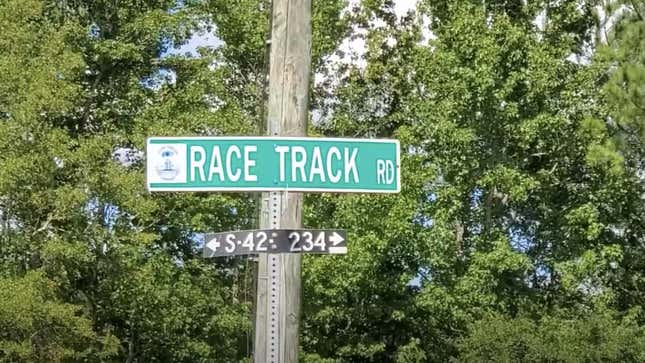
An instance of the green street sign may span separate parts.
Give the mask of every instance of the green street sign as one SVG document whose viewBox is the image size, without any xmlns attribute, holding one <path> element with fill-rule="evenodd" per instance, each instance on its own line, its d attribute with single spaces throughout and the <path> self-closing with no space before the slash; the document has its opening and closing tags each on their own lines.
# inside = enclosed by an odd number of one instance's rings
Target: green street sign
<svg viewBox="0 0 645 363">
<path fill-rule="evenodd" d="M 147 186 L 150 191 L 271 191 L 395 193 L 400 191 L 400 150 L 398 140 L 282 137 L 152 137 L 147 140 Z"/>
</svg>

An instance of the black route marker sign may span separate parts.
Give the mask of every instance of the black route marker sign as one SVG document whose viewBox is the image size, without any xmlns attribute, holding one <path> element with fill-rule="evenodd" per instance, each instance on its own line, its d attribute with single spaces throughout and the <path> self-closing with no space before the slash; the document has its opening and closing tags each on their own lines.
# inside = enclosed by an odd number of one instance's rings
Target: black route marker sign
<svg viewBox="0 0 645 363">
<path fill-rule="evenodd" d="M 205 240 L 203 252 L 204 257 L 213 257 L 270 253 L 302 253 L 325 254 L 347 254 L 346 230 L 296 229 L 267 229 L 265 230 L 258 230 L 236 231 L 205 234 Z"/>
</svg>

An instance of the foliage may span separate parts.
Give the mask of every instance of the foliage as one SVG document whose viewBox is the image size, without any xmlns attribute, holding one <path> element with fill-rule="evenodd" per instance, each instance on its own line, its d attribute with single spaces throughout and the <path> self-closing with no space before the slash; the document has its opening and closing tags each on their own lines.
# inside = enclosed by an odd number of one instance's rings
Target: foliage
<svg viewBox="0 0 645 363">
<path fill-rule="evenodd" d="M 208 72 L 209 59 L 159 58 L 169 40 L 182 41 L 195 29 L 197 16 L 189 8 L 172 12 L 175 1 L 92 2 L 42 1 L 3 1 L 0 17 L 3 28 L 0 61 L 3 72 L 0 106 L 4 120 L 0 128 L 1 167 L 0 190 L 2 221 L 1 271 L 24 301 L 9 301 L 30 307 L 20 315 L 35 322 L 19 326 L 9 337 L 10 361 L 227 361 L 248 354 L 242 347 L 249 327 L 250 296 L 243 289 L 248 264 L 225 262 L 215 266 L 196 259 L 198 253 L 194 233 L 218 226 L 234 228 L 248 223 L 253 203 L 238 196 L 150 196 L 144 189 L 140 150 L 147 135 L 184 134 L 218 128 L 233 132 L 252 129 L 237 103 L 231 102 L 215 113 L 205 97 L 223 89 L 224 72 Z M 157 73 L 174 68 L 178 76 L 174 84 L 151 80 Z M 31 288 L 26 277 L 36 273 L 51 284 L 37 283 Z M 27 336 L 36 339 L 32 353 Z"/>
<path fill-rule="evenodd" d="M 82 360 L 100 361 L 115 354 L 118 347 L 118 341 L 108 331 L 101 337 L 94 331 L 90 320 L 78 314 L 81 308 L 56 299 L 55 284 L 37 272 L 30 272 L 21 278 L 0 278 L 0 361 L 7 362 L 25 361 L 36 362 L 50 362 Z"/>
<path fill-rule="evenodd" d="M 604 1 L 606 14 L 616 14 L 614 23 L 600 22 L 599 1 L 420 1 L 416 12 L 398 17 L 393 0 L 365 0 L 349 10 L 346 0 L 313 1 L 313 63 L 320 82 L 311 82 L 312 135 L 398 138 L 402 147 L 402 193 L 395 195 L 306 195 L 305 223 L 308 227 L 345 228 L 349 233 L 348 256 L 308 256 L 304 259 L 301 360 L 305 362 L 586 361 L 642 361 L 644 352 L 645 250 L 643 94 L 643 9 L 637 1 Z M 146 137 L 170 135 L 242 135 L 263 133 L 269 3 L 262 0 L 135 0 L 119 1 L 7 0 L 0 2 L 0 200 L 0 360 L 15 362 L 224 362 L 249 361 L 252 348 L 253 261 L 244 258 L 201 260 L 201 232 L 252 228 L 257 223 L 255 194 L 148 193 L 144 190 L 143 151 Z M 332 55 L 345 37 L 365 40 L 364 63 L 337 65 Z M 204 31 L 213 31 L 224 43 L 220 48 L 202 47 L 194 57 L 168 51 Z"/>
<path fill-rule="evenodd" d="M 645 27 L 645 21 L 643 17 L 645 9 L 642 3 L 631 1 L 611 1 L 606 3 L 604 11 L 608 14 L 607 18 L 615 23 L 612 27 L 603 27 L 605 31 L 604 36 L 606 42 L 600 47 L 596 57 L 596 62 L 607 70 L 607 79 L 602 89 L 607 98 L 612 121 L 611 126 L 614 131 L 615 138 L 621 146 L 627 158 L 628 164 L 636 170 L 643 170 L 643 163 L 645 151 L 643 140 L 645 133 L 645 110 L 642 106 L 645 102 L 644 93 L 642 86 L 645 81 L 645 61 L 642 50 Z"/>
<path fill-rule="evenodd" d="M 537 322 L 530 318 L 524 317 L 513 318 L 496 314 L 487 316 L 473 324 L 470 335 L 460 342 L 460 361 L 469 362 L 494 361 L 505 362 L 542 362 L 546 361 L 557 362 L 596 362 L 600 361 L 623 362 L 638 362 L 645 359 L 645 330 L 638 322 L 637 312 L 633 311 L 622 318 L 611 315 L 605 312 L 592 312 L 584 317 L 543 315 Z"/>
<path fill-rule="evenodd" d="M 354 67 L 342 81 L 320 127 L 325 134 L 371 137 L 397 137 L 406 153 L 402 162 L 403 192 L 395 198 L 347 196 L 311 197 L 310 224 L 346 227 L 352 232 L 349 256 L 339 262 L 312 258 L 306 264 L 305 295 L 312 308 L 306 315 L 304 343 L 308 350 L 347 361 L 423 360 L 440 362 L 469 357 L 470 349 L 486 337 L 494 337 L 500 325 L 490 324 L 489 314 L 511 319 L 528 314 L 518 322 L 553 329 L 556 336 L 560 325 L 582 333 L 591 320 L 566 318 L 568 312 L 595 311 L 614 332 L 622 328 L 620 315 L 643 304 L 642 290 L 643 187 L 633 160 L 616 140 L 610 114 L 615 104 L 598 91 L 605 79 L 606 63 L 584 61 L 595 33 L 595 1 L 533 2 L 528 6 L 501 2 L 426 1 L 419 6 L 423 16 L 401 18 L 381 15 L 382 25 L 371 28 L 367 38 L 366 68 Z M 503 345 L 488 344 L 490 355 L 472 355 L 474 361 L 508 355 Z M 527 330 L 509 332 L 548 351 L 547 342 L 534 340 Z M 621 334 L 611 337 L 611 344 L 631 344 Z M 629 326 L 638 332 L 643 323 L 639 314 Z M 424 45 L 421 33 L 430 29 L 434 38 Z M 555 347 L 541 357 L 556 357 L 562 347 Z M 634 359 L 643 351 L 636 347 L 625 359 Z M 380 12 L 392 12 L 388 3 L 379 5 Z M 589 344 L 581 334 L 580 347 Z"/>
</svg>

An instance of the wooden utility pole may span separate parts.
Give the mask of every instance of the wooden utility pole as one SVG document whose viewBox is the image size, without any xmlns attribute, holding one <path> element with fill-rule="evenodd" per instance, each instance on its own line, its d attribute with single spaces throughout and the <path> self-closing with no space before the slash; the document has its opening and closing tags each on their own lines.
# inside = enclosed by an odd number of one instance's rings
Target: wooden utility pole
<svg viewBox="0 0 645 363">
<path fill-rule="evenodd" d="M 272 10 L 267 135 L 274 136 L 305 136 L 307 127 L 309 81 L 311 66 L 311 0 L 273 0 Z M 255 363 L 288 363 L 297 362 L 301 295 L 301 254 L 259 254 L 254 354 Z M 302 194 L 285 191 L 279 192 L 263 193 L 260 217 L 260 228 L 267 229 L 290 228 L 301 228 L 302 202 Z"/>
</svg>

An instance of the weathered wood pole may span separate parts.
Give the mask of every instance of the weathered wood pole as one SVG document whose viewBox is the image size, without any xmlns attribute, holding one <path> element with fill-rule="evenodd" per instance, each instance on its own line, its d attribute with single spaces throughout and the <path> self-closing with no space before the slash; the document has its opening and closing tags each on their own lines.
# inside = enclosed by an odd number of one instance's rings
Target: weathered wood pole
<svg viewBox="0 0 645 363">
<path fill-rule="evenodd" d="M 267 136 L 305 136 L 307 127 L 309 82 L 311 67 L 311 0 L 273 0 L 272 11 L 271 47 L 270 52 Z M 255 363 L 297 363 L 301 296 L 301 254 L 260 254 L 258 270 L 254 357 Z M 281 192 L 263 193 L 260 223 L 261 229 L 294 228 L 301 228 L 302 202 L 302 194 L 287 191 Z"/>
</svg>

